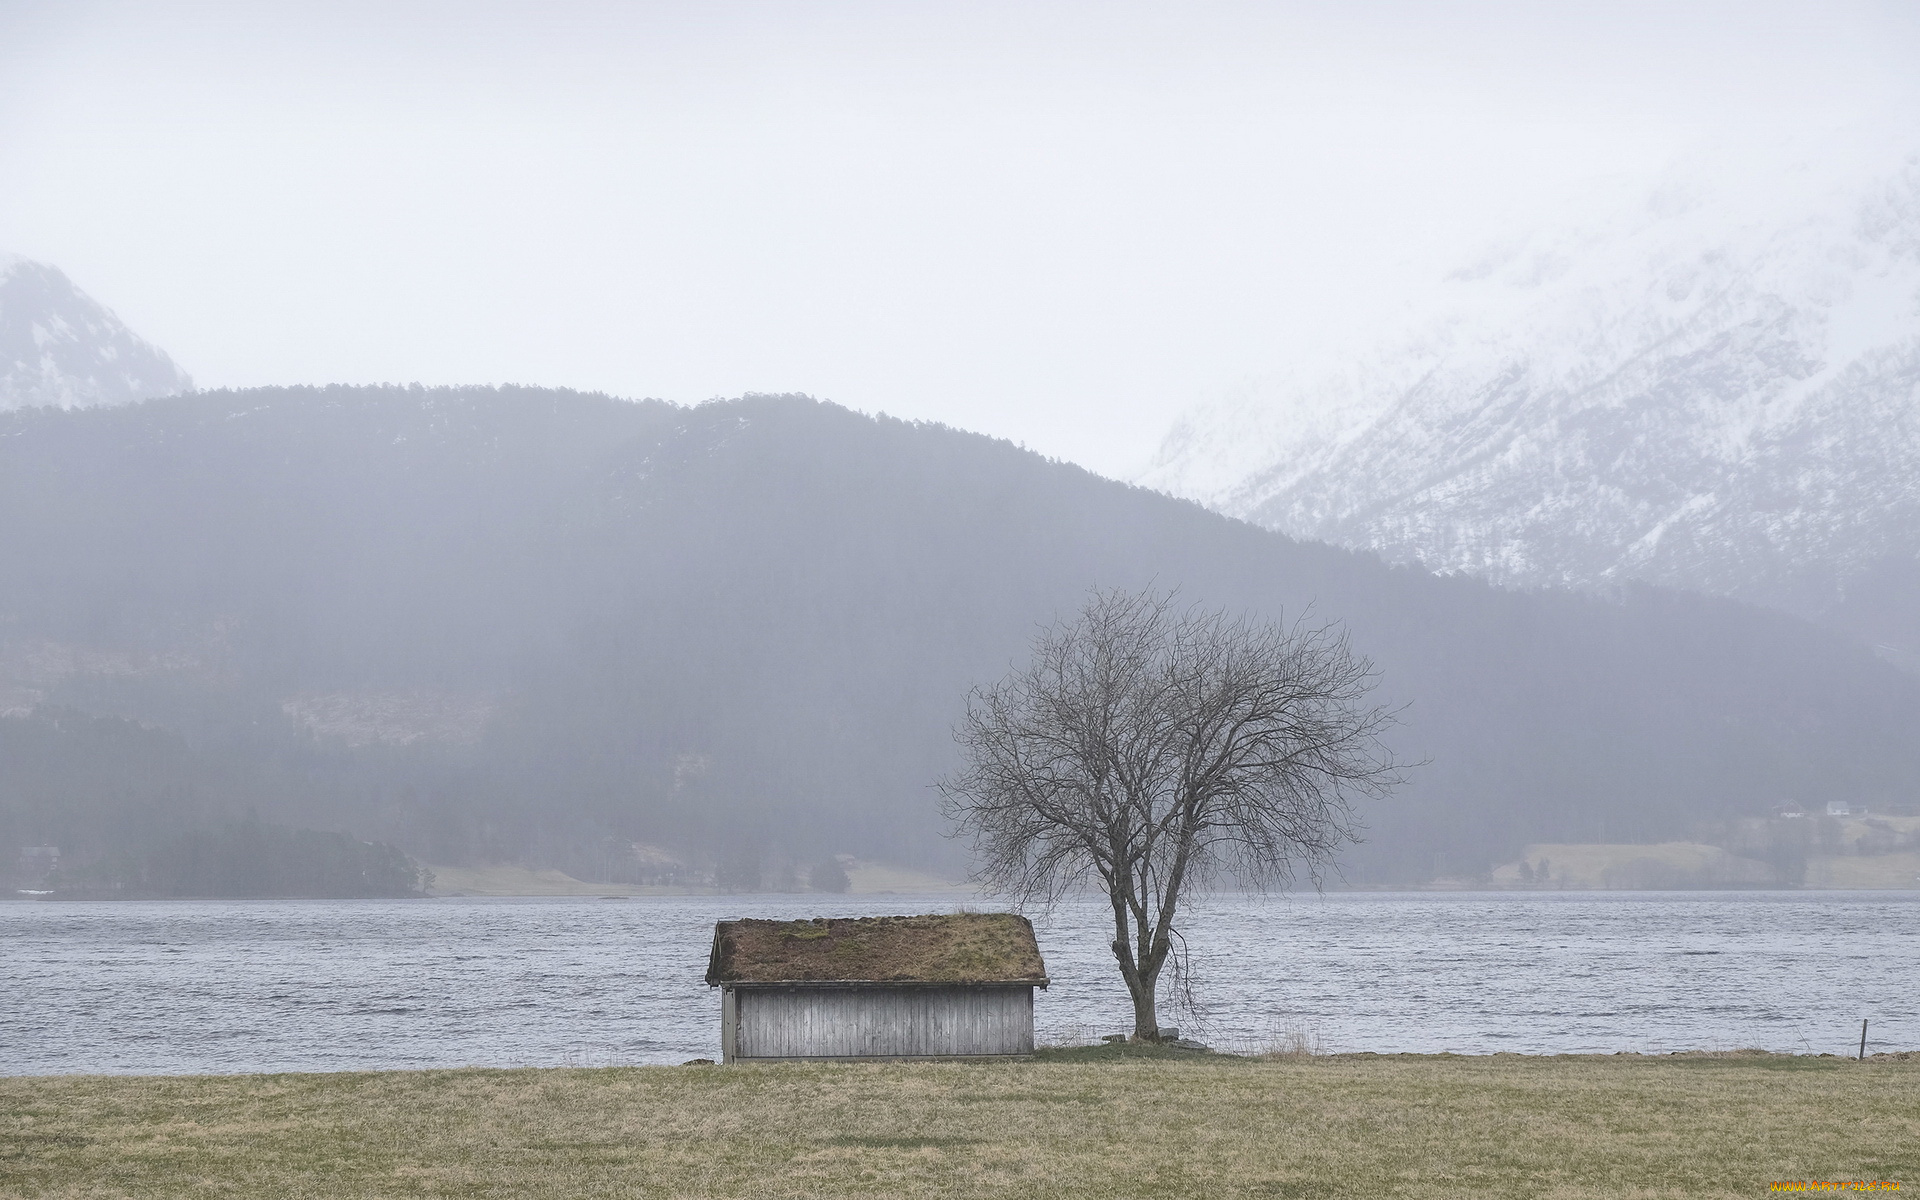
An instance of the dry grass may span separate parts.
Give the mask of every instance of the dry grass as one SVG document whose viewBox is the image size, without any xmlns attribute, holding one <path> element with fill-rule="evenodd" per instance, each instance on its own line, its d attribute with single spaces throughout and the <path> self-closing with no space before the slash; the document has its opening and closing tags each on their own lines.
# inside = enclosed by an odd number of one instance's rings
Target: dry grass
<svg viewBox="0 0 1920 1200">
<path fill-rule="evenodd" d="M 607 895 L 625 896 L 685 891 L 690 889 L 645 888 L 631 885 L 595 883 L 581 880 L 554 869 L 536 870 L 518 866 L 474 866 L 460 867 L 428 865 L 435 878 L 431 893 L 436 896 L 530 897 L 581 897 Z"/>
<path fill-rule="evenodd" d="M 849 895 L 902 894 L 919 896 L 938 894 L 951 896 L 958 900 L 978 899 L 978 889 L 971 883 L 949 879 L 906 868 L 861 860 L 843 861 L 850 880 Z"/>
<path fill-rule="evenodd" d="M 1055 1053 L 1051 1061 L 998 1064 L 866 1064 L 158 1078 L 0 1078 L 0 1197 L 734 1197 L 892 1196 L 1223 1197 L 1755 1197 L 1774 1179 L 1895 1179 L 1920 1188 L 1920 1061 L 1852 1062 L 1756 1055 L 1673 1058 L 1291 1057 L 1262 1061 L 1128 1054 L 1101 1049 Z"/>
<path fill-rule="evenodd" d="M 1873 889 L 1909 889 L 1920 887 L 1920 853 L 1908 852 L 1861 856 L 1815 856 L 1808 860 L 1805 886 L 1812 888 Z"/>
</svg>

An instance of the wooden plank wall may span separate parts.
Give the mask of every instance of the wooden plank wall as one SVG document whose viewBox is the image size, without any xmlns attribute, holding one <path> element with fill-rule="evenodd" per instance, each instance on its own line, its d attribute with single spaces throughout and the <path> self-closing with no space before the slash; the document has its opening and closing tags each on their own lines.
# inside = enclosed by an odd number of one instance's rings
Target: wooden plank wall
<svg viewBox="0 0 1920 1200">
<path fill-rule="evenodd" d="M 734 988 L 731 1058 L 828 1058 L 1030 1054 L 1034 1047 L 1032 986 Z"/>
</svg>

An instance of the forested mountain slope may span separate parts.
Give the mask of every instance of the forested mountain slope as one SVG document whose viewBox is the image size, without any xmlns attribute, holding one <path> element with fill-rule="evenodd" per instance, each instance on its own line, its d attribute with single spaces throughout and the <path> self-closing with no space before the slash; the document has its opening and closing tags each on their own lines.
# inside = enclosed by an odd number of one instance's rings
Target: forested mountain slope
<svg viewBox="0 0 1920 1200">
<path fill-rule="evenodd" d="M 957 868 L 928 787 L 953 761 L 949 731 L 970 686 L 1003 673 L 1039 623 L 1076 607 L 1092 586 L 1176 586 L 1193 602 L 1344 621 L 1380 670 L 1384 697 L 1405 707 L 1396 747 L 1421 765 L 1400 797 L 1370 810 L 1371 840 L 1346 858 L 1351 881 L 1411 881 L 1480 869 L 1530 842 L 1655 838 L 1783 801 L 1912 802 L 1920 777 L 1920 684 L 1803 621 L 1738 604 L 1641 589 L 1617 603 L 1561 592 L 1520 593 L 1293 540 L 976 435 L 857 414 L 797 397 L 753 397 L 691 409 L 534 389 L 327 388 L 208 393 L 88 411 L 23 410 L 0 419 L 0 711 L 123 716 L 176 737 L 198 757 L 243 772 L 263 818 L 392 842 L 432 862 L 515 860 L 608 879 L 652 869 L 631 844 L 665 847 L 695 871 L 748 887 L 834 852 Z M 23 805 L 0 763 L 0 845 L 76 837 L 76 852 L 102 853 L 125 822 L 59 824 L 45 804 Z M 237 802 L 190 776 L 139 803 Z M 101 789 L 75 782 L 68 810 L 84 810 Z"/>
</svg>

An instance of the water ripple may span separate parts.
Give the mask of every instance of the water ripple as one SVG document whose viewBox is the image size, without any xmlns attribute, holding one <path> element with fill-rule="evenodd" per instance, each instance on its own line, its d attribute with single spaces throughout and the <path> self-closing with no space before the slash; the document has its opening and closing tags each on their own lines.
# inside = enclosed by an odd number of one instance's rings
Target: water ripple
<svg viewBox="0 0 1920 1200">
<path fill-rule="evenodd" d="M 950 896 L 640 898 L 616 905 L 591 899 L 0 905 L 0 1073 L 173 1073 L 672 1062 L 717 1055 L 718 997 L 701 983 L 714 919 L 950 911 Z M 1920 1048 L 1920 893 L 1538 893 L 1198 899 L 1189 943 L 1197 1009 L 1162 1016 L 1230 1048 L 1301 1042 L 1327 1050 L 1597 1052 L 1756 1046 L 1793 1052 L 1852 1052 L 1862 1018 L 1871 1018 L 1871 1050 Z M 1104 904 L 1069 902 L 1038 922 L 1053 984 L 1035 1006 L 1042 1041 L 1085 1040 L 1131 1027 L 1124 993 L 1110 961 Z"/>
</svg>

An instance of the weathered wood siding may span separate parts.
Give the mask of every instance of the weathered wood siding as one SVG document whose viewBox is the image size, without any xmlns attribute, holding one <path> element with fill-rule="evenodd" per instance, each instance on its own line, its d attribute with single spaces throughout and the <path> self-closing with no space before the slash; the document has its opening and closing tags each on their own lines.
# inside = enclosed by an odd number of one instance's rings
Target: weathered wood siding
<svg viewBox="0 0 1920 1200">
<path fill-rule="evenodd" d="M 731 1003 L 724 1006 L 732 1020 L 723 1022 L 723 1044 L 727 1058 L 844 1058 L 1030 1054 L 1033 1050 L 1033 988 L 1028 985 L 976 985 L 972 986 L 730 987 Z"/>
</svg>

